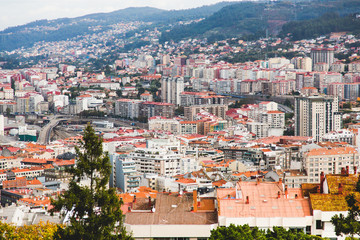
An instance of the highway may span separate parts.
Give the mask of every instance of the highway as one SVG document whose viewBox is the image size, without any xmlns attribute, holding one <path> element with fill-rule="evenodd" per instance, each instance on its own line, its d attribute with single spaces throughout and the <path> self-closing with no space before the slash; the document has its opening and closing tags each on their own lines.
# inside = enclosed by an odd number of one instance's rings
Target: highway
<svg viewBox="0 0 360 240">
<path fill-rule="evenodd" d="M 134 122 L 136 126 L 130 126 L 133 121 L 127 120 L 121 120 L 114 118 L 79 118 L 72 115 L 69 116 L 65 115 L 54 115 L 56 116 L 51 116 L 49 120 L 50 120 L 49 123 L 42 128 L 39 134 L 38 140 L 37 142 L 41 144 L 48 144 L 50 141 L 51 131 L 52 133 L 53 128 L 57 126 L 61 121 L 86 121 L 90 122 L 97 121 L 107 121 L 112 122 L 117 125 L 120 126 L 128 127 L 132 128 L 134 127 L 143 128 L 147 129 L 147 124 L 145 123 Z"/>
<path fill-rule="evenodd" d="M 70 118 L 62 115 L 57 115 L 59 116 L 53 116 L 50 118 L 50 122 L 42 128 L 39 134 L 39 137 L 37 142 L 41 144 L 47 144 L 50 142 L 50 138 L 51 132 L 52 131 L 54 127 L 58 125 L 60 121 L 63 121 L 68 119 Z"/>
</svg>

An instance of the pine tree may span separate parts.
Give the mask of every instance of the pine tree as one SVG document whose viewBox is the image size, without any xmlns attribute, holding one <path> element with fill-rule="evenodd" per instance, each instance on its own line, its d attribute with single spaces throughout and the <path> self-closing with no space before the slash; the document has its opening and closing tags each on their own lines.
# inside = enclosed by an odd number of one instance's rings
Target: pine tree
<svg viewBox="0 0 360 240">
<path fill-rule="evenodd" d="M 55 235 L 55 239 L 84 239 L 88 240 L 95 239 L 132 239 L 132 237 L 128 236 L 123 225 L 123 215 L 121 209 L 121 203 L 113 188 L 107 189 L 111 171 L 111 167 L 108 155 L 103 153 L 102 144 L 102 139 L 96 135 L 94 130 L 89 123 L 84 131 L 83 139 L 80 143 L 80 148 L 76 147 L 76 152 L 78 156 L 76 166 L 68 171 L 73 177 L 69 184 L 69 189 L 65 192 L 56 200 L 52 201 L 53 208 L 53 212 L 62 210 L 70 217 L 70 223 L 68 227 L 58 229 Z M 80 180 L 86 178 L 90 181 L 89 186 L 81 186 Z"/>
</svg>

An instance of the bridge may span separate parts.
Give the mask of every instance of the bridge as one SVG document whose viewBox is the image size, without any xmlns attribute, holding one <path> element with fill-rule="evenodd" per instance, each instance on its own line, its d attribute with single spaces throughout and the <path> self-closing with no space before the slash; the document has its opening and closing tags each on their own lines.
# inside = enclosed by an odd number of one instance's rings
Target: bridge
<svg viewBox="0 0 360 240">
<path fill-rule="evenodd" d="M 54 128 L 61 122 L 69 122 L 81 124 L 85 124 L 89 122 L 98 121 L 102 121 L 107 120 L 105 121 L 113 122 L 115 126 L 133 127 L 146 128 L 147 128 L 147 124 L 135 122 L 135 127 L 130 124 L 134 121 L 126 120 L 121 120 L 114 118 L 101 118 L 103 117 L 95 118 L 80 118 L 76 116 L 70 115 L 57 115 L 51 117 L 49 123 L 42 128 L 39 134 L 39 137 L 37 142 L 41 144 L 48 144 L 50 141 L 51 133 Z"/>
</svg>

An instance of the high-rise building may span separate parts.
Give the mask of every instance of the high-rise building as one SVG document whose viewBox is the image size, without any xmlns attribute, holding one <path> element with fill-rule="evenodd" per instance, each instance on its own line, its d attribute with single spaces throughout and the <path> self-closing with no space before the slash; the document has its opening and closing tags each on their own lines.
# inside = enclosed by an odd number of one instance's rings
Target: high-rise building
<svg viewBox="0 0 360 240">
<path fill-rule="evenodd" d="M 161 95 L 162 102 L 171 103 L 176 105 L 180 105 L 181 101 L 180 92 L 181 94 L 184 90 L 184 79 L 181 77 L 176 76 L 178 77 L 166 77 L 162 78 L 161 82 L 162 88 L 161 86 L 161 91 L 162 97 Z"/>
<path fill-rule="evenodd" d="M 321 137 L 326 133 L 333 131 L 339 130 L 341 127 L 341 115 L 338 111 L 338 98 L 331 96 L 311 96 L 307 97 L 299 97 L 295 98 L 295 136 L 312 136 L 316 141 L 320 141 Z"/>
<path fill-rule="evenodd" d="M 5 120 L 4 115 L 0 115 L 0 136 L 4 136 L 4 128 L 5 122 L 4 124 Z"/>
<path fill-rule="evenodd" d="M 315 48 L 311 49 L 311 54 L 312 64 L 313 68 L 315 64 L 318 63 L 326 63 L 330 66 L 334 61 L 334 49 L 332 48 Z"/>
</svg>

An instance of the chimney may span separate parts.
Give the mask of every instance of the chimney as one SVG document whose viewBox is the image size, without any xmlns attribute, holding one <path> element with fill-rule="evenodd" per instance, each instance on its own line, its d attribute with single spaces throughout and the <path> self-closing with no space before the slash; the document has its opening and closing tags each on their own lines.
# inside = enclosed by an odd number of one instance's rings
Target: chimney
<svg viewBox="0 0 360 240">
<path fill-rule="evenodd" d="M 132 207 L 128 206 L 128 212 L 131 212 L 131 208 Z"/>
<path fill-rule="evenodd" d="M 227 198 L 230 199 L 230 194 L 229 195 L 228 193 Z"/>
<path fill-rule="evenodd" d="M 257 183 L 255 184 L 260 185 L 261 180 L 258 176 L 257 179 Z"/>
<path fill-rule="evenodd" d="M 349 166 L 346 166 L 346 174 L 349 175 Z"/>
<path fill-rule="evenodd" d="M 136 195 L 134 195 L 133 202 L 134 203 L 136 203 Z"/>
<path fill-rule="evenodd" d="M 296 193 L 295 195 L 295 199 L 298 199 L 298 195 Z"/>
<path fill-rule="evenodd" d="M 317 193 L 321 193 L 321 191 L 320 186 L 317 186 Z"/>
<path fill-rule="evenodd" d="M 323 185 L 325 180 L 325 176 L 324 172 L 321 172 L 320 179 L 320 193 L 323 193 Z"/>
<path fill-rule="evenodd" d="M 341 170 L 341 175 L 345 175 L 346 173 L 346 171 L 344 167 L 342 167 Z"/>
<path fill-rule="evenodd" d="M 197 190 L 193 190 L 193 211 L 196 212 L 197 212 L 198 207 L 197 198 Z"/>
<path fill-rule="evenodd" d="M 278 193 L 278 194 L 277 198 L 280 199 L 281 198 L 281 194 L 279 190 Z"/>
<path fill-rule="evenodd" d="M 246 200 L 245 204 L 249 204 L 249 196 L 246 196 Z"/>
<path fill-rule="evenodd" d="M 148 200 L 148 206 L 151 207 L 151 197 L 149 195 Z"/>
<path fill-rule="evenodd" d="M 339 183 L 338 188 L 338 194 L 342 194 L 343 192 L 343 187 L 342 183 Z"/>
<path fill-rule="evenodd" d="M 357 166 L 354 166 L 354 174 L 357 174 Z"/>
</svg>

